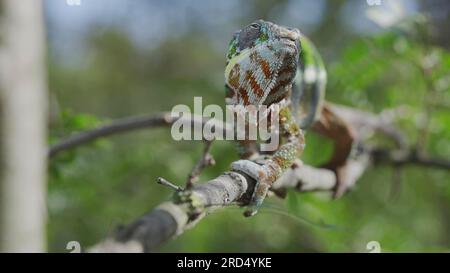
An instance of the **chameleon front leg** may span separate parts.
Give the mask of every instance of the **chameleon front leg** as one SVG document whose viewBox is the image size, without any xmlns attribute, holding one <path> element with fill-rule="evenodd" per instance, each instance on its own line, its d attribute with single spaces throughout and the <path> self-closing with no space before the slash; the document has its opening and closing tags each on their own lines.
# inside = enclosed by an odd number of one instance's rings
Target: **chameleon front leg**
<svg viewBox="0 0 450 273">
<path fill-rule="evenodd" d="M 261 165 L 250 160 L 241 160 L 237 161 L 232 164 L 232 169 L 243 172 L 257 181 L 249 204 L 247 209 L 243 214 L 248 217 L 255 215 L 261 206 L 270 187 L 283 173 L 287 169 L 292 166 L 296 158 L 300 156 L 304 148 L 304 138 L 302 130 L 298 126 L 293 119 L 289 108 L 287 107 L 281 109 L 279 116 L 281 136 L 286 137 L 287 138 L 287 142 L 281 145 L 271 158 L 263 161 Z"/>
</svg>

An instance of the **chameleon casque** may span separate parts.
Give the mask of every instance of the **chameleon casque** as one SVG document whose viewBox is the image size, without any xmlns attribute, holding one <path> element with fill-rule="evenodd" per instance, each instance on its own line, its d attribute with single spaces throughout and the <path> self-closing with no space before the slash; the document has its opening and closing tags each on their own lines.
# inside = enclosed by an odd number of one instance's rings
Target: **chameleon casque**
<svg viewBox="0 0 450 273">
<path fill-rule="evenodd" d="M 226 101 L 227 105 L 265 105 L 270 106 L 277 103 L 282 104 L 279 114 L 280 135 L 285 140 L 275 152 L 261 160 L 256 141 L 246 139 L 238 142 L 238 149 L 241 159 L 232 164 L 232 170 L 242 172 L 253 178 L 257 182 L 247 209 L 243 215 L 252 216 L 257 212 L 273 182 L 279 178 L 285 170 L 291 167 L 296 159 L 302 154 L 305 145 L 303 130 L 316 123 L 319 130 L 326 135 L 333 135 L 326 132 L 333 131 L 339 135 L 339 130 L 329 128 L 344 128 L 344 134 L 346 126 L 326 126 L 338 120 L 331 111 L 325 112 L 327 107 L 323 105 L 326 81 L 326 72 L 321 57 L 313 44 L 295 28 L 286 27 L 262 20 L 257 20 L 234 33 L 228 50 L 225 72 Z M 350 148 L 345 148 L 344 159 L 333 158 L 330 162 L 337 161 L 344 162 L 349 152 Z M 325 121 L 320 123 L 321 116 L 325 117 Z M 340 164 L 329 164 L 335 166 Z"/>
</svg>

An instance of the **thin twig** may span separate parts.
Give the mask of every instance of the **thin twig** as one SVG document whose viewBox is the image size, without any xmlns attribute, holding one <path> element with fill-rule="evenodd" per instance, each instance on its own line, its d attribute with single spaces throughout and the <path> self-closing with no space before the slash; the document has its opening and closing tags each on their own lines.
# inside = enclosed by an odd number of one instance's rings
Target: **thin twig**
<svg viewBox="0 0 450 273">
<path fill-rule="evenodd" d="M 417 153 L 415 150 L 402 150 L 394 151 L 382 148 L 371 148 L 371 156 L 374 158 L 375 164 L 396 165 L 398 166 L 403 165 L 418 165 L 422 166 L 442 169 L 446 170 L 450 170 L 450 161 L 444 158 L 432 157 Z"/>
<path fill-rule="evenodd" d="M 213 141 L 205 140 L 204 141 L 204 149 L 202 155 L 200 159 L 194 167 L 191 172 L 188 176 L 186 184 L 186 189 L 188 189 L 192 188 L 193 184 L 198 180 L 200 174 L 203 170 L 206 167 L 215 165 L 215 161 L 213 157 L 209 152 Z"/>
<path fill-rule="evenodd" d="M 162 177 L 158 177 L 156 181 L 158 182 L 156 183 L 169 187 L 169 188 L 174 190 L 177 191 L 183 191 L 184 189 L 163 178 Z"/>
<path fill-rule="evenodd" d="M 59 153 L 66 150 L 74 148 L 81 145 L 86 144 L 96 139 L 109 136 L 120 133 L 129 132 L 139 129 L 167 126 L 172 123 L 172 119 L 169 113 L 164 113 L 165 112 L 150 116 L 132 117 L 114 121 L 109 124 L 73 135 L 50 147 L 48 154 L 50 158 L 55 156 Z"/>
</svg>

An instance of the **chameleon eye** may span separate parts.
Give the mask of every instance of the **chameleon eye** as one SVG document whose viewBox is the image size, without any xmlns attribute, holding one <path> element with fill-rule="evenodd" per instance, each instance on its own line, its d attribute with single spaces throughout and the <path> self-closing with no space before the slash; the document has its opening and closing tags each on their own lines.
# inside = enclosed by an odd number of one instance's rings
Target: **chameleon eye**
<svg viewBox="0 0 450 273">
<path fill-rule="evenodd" d="M 260 29 L 260 25 L 257 23 L 253 23 L 245 28 L 240 32 L 238 44 L 239 44 L 239 50 L 242 50 L 246 48 L 251 47 L 254 43 L 254 42 L 260 35 L 261 30 Z"/>
<path fill-rule="evenodd" d="M 260 27 L 258 23 L 253 23 L 248 27 L 255 29 L 255 30 L 259 30 Z"/>
</svg>

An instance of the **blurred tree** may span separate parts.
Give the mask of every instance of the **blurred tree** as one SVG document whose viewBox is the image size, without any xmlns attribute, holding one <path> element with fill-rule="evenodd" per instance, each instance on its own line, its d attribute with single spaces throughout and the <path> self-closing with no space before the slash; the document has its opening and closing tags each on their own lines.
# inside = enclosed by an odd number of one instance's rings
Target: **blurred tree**
<svg viewBox="0 0 450 273">
<path fill-rule="evenodd" d="M 46 142 L 47 125 L 46 120 L 46 87 L 45 40 L 42 1 L 24 1 L 6 0 L 1 2 L 2 20 L 0 52 L 0 83 L 1 121 L 1 150 L 0 211 L 0 251 L 15 252 L 43 252 L 46 248 L 46 238 L 45 234 L 46 218 L 45 198 L 46 194 L 46 152 L 47 147 Z"/>
</svg>

